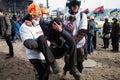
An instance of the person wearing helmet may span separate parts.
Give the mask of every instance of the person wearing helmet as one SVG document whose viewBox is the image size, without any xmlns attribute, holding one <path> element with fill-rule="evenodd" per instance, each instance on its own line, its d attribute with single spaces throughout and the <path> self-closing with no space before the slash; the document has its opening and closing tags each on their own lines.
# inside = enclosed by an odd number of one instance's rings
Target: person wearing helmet
<svg viewBox="0 0 120 80">
<path fill-rule="evenodd" d="M 91 54 L 93 51 L 93 42 L 94 30 L 94 24 L 95 26 L 94 21 L 94 16 L 90 16 L 88 21 L 88 25 L 87 36 L 88 40 L 87 41 L 88 46 L 87 44 L 88 52 L 88 54 Z"/>
<path fill-rule="evenodd" d="M 41 8 L 42 16 L 44 19 L 44 20 L 49 21 L 50 21 L 50 16 L 48 10 L 45 8 Z"/>
<path fill-rule="evenodd" d="M 71 72 L 69 73 L 73 75 L 76 80 L 80 80 L 80 72 L 81 74 L 83 69 L 84 53 L 84 45 L 86 41 L 85 36 L 87 32 L 87 18 L 86 14 L 82 13 L 79 9 L 81 4 L 81 1 L 79 0 L 69 0 L 67 3 L 68 9 L 69 7 L 69 11 L 65 14 L 63 18 L 63 22 L 66 27 L 65 28 L 74 38 L 76 42 L 77 46 L 76 44 L 77 50 L 77 69 L 71 70 L 73 69 L 69 67 L 69 63 L 68 61 L 69 57 L 66 56 L 65 59 L 66 62 L 64 66 L 64 71 L 62 76 L 64 79 L 65 74 L 66 76 L 67 71 Z"/>
<path fill-rule="evenodd" d="M 41 8 L 42 15 L 43 14 L 49 15 L 49 13 L 45 8 Z"/>
<path fill-rule="evenodd" d="M 56 74 L 60 72 L 60 68 L 57 63 L 52 52 L 51 51 L 49 47 L 50 45 L 50 43 L 44 36 L 43 30 L 41 28 L 39 24 L 40 19 L 41 11 L 39 6 L 35 4 L 30 4 L 28 7 L 27 13 L 28 13 L 27 17 L 25 19 L 20 28 L 20 34 L 23 44 L 25 47 L 27 56 L 29 60 L 34 66 L 39 76 L 39 80 L 48 80 L 48 79 L 50 72 L 50 66 L 51 66 L 54 73 Z"/>
</svg>

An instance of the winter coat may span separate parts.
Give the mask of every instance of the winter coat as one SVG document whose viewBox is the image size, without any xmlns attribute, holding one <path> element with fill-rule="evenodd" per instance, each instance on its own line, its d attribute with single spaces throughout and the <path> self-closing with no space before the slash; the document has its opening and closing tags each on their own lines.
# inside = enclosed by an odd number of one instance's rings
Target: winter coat
<svg viewBox="0 0 120 80">
<path fill-rule="evenodd" d="M 0 16 L 0 26 L 2 34 L 2 35 L 7 36 L 7 35 L 11 35 L 11 23 L 9 17 L 5 16 Z"/>
<path fill-rule="evenodd" d="M 111 26 L 110 28 L 110 23 L 109 22 L 105 22 L 103 25 L 103 34 L 105 35 L 109 33 L 110 33 L 111 29 L 110 31 Z"/>
</svg>

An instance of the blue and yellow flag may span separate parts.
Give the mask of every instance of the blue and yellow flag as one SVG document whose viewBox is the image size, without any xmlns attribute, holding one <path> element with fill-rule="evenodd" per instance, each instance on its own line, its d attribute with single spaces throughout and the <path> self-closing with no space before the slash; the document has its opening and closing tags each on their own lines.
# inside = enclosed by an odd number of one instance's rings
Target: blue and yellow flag
<svg viewBox="0 0 120 80">
<path fill-rule="evenodd" d="M 118 9 L 116 8 L 110 11 L 110 16 L 112 16 L 118 14 Z"/>
<path fill-rule="evenodd" d="M 118 14 L 120 14 L 120 8 L 118 11 Z"/>
</svg>

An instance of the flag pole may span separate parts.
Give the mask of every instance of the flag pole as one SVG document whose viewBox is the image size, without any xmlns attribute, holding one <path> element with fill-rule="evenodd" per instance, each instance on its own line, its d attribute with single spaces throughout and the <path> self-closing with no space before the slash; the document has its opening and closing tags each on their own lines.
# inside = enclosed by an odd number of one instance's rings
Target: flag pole
<svg viewBox="0 0 120 80">
<path fill-rule="evenodd" d="M 46 0 L 47 9 L 48 7 L 49 9 L 49 4 L 48 0 Z"/>
</svg>

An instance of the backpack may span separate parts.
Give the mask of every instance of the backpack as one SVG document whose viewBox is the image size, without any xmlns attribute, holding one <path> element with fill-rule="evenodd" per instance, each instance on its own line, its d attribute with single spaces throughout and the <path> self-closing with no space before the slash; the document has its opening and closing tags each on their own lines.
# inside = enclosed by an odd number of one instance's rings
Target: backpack
<svg viewBox="0 0 120 80">
<path fill-rule="evenodd" d="M 94 35 L 94 30 L 95 22 L 90 20 L 88 22 L 88 26 L 87 33 L 93 35 Z"/>
</svg>

